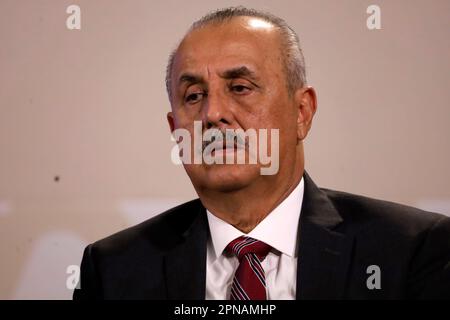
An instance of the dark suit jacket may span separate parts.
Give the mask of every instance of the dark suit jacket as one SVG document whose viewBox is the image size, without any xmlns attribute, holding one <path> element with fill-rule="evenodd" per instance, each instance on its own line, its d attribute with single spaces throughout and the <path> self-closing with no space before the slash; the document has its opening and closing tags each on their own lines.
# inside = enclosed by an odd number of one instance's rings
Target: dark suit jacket
<svg viewBox="0 0 450 320">
<path fill-rule="evenodd" d="M 401 205 L 350 194 L 318 188 L 305 172 L 304 178 L 305 186 L 302 209 L 299 224 L 299 236 L 296 298 L 301 299 L 369 299 L 450 298 L 450 218 Z M 209 231 L 205 209 L 198 199 L 181 205 L 138 225 L 115 234 L 86 247 L 81 266 L 81 289 L 75 290 L 73 299 L 204 299 L 206 280 L 206 250 Z M 366 272 L 369 265 L 377 265 L 380 269 L 381 289 L 368 289 L 366 282 L 370 275 Z"/>
</svg>

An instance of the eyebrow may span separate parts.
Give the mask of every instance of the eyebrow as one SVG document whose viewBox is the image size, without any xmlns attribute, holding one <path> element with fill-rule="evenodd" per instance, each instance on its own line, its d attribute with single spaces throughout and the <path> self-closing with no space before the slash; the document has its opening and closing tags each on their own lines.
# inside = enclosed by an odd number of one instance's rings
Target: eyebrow
<svg viewBox="0 0 450 320">
<path fill-rule="evenodd" d="M 244 77 L 248 77 L 255 80 L 257 79 L 256 73 L 246 66 L 238 66 L 240 67 L 233 68 L 225 71 L 220 74 L 221 77 L 225 79 L 234 79 Z M 183 73 L 180 77 L 178 83 L 180 86 L 184 83 L 191 84 L 203 83 L 205 82 L 202 76 L 189 73 Z"/>
<path fill-rule="evenodd" d="M 192 84 L 204 82 L 203 78 L 200 76 L 193 74 L 189 73 L 185 73 L 181 75 L 178 82 L 179 84 L 180 85 L 184 83 Z"/>
<path fill-rule="evenodd" d="M 226 79 L 233 79 L 243 77 L 248 77 L 252 79 L 256 79 L 257 78 L 255 72 L 250 69 L 246 66 L 242 66 L 234 68 L 224 71 L 220 76 Z"/>
</svg>

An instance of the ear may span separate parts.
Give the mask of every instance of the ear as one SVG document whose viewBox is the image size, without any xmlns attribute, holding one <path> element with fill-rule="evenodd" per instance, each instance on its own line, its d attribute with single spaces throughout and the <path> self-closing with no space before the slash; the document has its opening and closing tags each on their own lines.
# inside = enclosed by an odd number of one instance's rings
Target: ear
<svg viewBox="0 0 450 320">
<path fill-rule="evenodd" d="M 295 102 L 298 107 L 297 128 L 297 132 L 298 140 L 301 141 L 305 139 L 310 129 L 312 124 L 312 120 L 317 108 L 317 102 L 316 93 L 313 87 L 307 86 L 299 89 L 295 92 Z"/>
<path fill-rule="evenodd" d="M 170 129 L 171 133 L 173 132 L 175 128 L 174 117 L 172 112 L 168 112 L 167 115 L 167 119 Z"/>
</svg>

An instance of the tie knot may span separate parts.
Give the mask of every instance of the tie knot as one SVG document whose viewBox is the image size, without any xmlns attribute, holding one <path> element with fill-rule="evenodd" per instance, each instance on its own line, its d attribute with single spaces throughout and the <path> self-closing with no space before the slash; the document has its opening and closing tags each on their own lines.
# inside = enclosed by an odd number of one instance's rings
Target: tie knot
<svg viewBox="0 0 450 320">
<path fill-rule="evenodd" d="M 257 255 L 260 261 L 264 260 L 267 255 L 272 247 L 263 242 L 250 237 L 242 236 L 237 238 L 229 243 L 226 248 L 226 251 L 235 255 L 238 257 L 239 261 L 247 254 L 251 254 L 252 253 Z"/>
</svg>

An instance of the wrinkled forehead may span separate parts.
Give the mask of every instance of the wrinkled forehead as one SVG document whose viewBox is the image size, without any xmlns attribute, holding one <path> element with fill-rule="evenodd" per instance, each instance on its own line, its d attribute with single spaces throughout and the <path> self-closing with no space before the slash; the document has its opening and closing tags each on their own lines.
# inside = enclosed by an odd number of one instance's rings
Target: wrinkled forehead
<svg viewBox="0 0 450 320">
<path fill-rule="evenodd" d="M 172 76 L 186 69 L 199 68 L 208 66 L 212 68 L 227 64 L 236 64 L 245 63 L 252 64 L 256 66 L 272 61 L 280 61 L 279 57 L 281 53 L 279 32 L 276 27 L 262 19 L 250 17 L 239 17 L 218 23 L 211 23 L 193 30 L 186 35 L 180 44 L 174 58 L 172 70 Z"/>
</svg>

